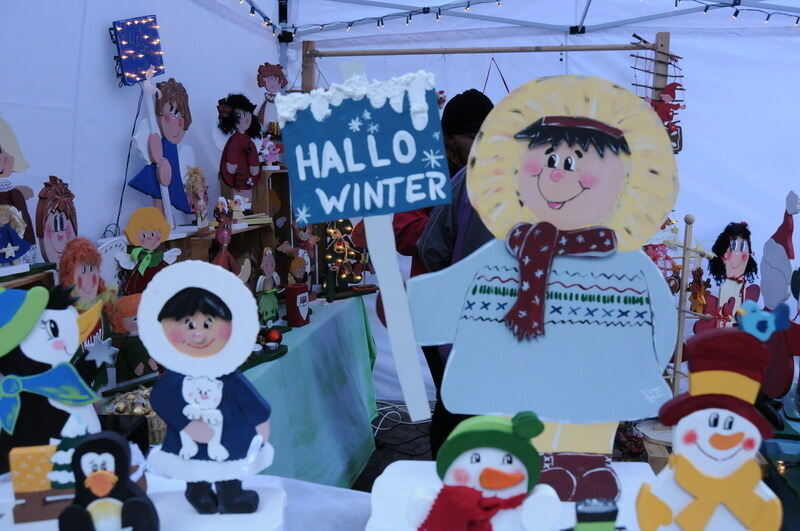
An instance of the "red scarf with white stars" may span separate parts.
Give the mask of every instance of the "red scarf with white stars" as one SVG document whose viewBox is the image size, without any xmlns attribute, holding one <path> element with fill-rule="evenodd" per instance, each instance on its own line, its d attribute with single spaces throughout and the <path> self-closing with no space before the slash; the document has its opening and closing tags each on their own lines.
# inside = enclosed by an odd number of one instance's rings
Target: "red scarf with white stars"
<svg viewBox="0 0 800 531">
<path fill-rule="evenodd" d="M 506 325 L 519 340 L 530 339 L 544 334 L 544 310 L 548 277 L 555 256 L 605 257 L 613 254 L 616 249 L 616 237 L 613 230 L 602 227 L 568 231 L 560 231 L 547 221 L 536 224 L 520 223 L 511 229 L 506 242 L 508 251 L 519 260 L 520 276 L 519 289 L 516 301 L 504 318 Z"/>
</svg>

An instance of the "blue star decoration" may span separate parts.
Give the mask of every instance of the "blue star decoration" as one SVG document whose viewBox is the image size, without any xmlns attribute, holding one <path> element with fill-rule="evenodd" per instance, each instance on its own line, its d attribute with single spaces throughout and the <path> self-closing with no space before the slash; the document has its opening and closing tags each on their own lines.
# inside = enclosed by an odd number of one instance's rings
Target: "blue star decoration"
<svg viewBox="0 0 800 531">
<path fill-rule="evenodd" d="M 164 74 L 163 55 L 159 33 L 159 27 L 155 14 L 128 19 L 114 21 L 111 30 L 112 38 L 117 46 L 117 74 L 124 85 L 131 86 L 145 79 L 144 75 L 151 64 L 155 71 L 154 75 Z"/>
<path fill-rule="evenodd" d="M 310 215 L 309 209 L 307 205 L 303 205 L 302 207 L 296 209 L 295 220 L 297 224 L 302 226 L 308 224 L 309 215 Z"/>
<path fill-rule="evenodd" d="M 86 361 L 94 361 L 97 367 L 104 365 L 102 364 L 114 365 L 118 349 L 112 346 L 111 345 L 111 337 L 103 340 L 99 340 L 90 345 L 87 349 Z"/>
</svg>

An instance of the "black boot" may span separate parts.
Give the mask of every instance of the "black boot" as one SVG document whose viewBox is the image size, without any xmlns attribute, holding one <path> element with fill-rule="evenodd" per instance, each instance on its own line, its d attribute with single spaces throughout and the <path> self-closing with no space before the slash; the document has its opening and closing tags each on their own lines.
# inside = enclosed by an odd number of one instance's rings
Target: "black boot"
<svg viewBox="0 0 800 531">
<path fill-rule="evenodd" d="M 229 480 L 215 483 L 218 499 L 219 497 L 219 512 L 223 514 L 228 513 L 253 513 L 258 509 L 259 499 L 257 492 L 250 490 L 243 490 L 241 480 Z"/>
<path fill-rule="evenodd" d="M 218 510 L 218 502 L 217 497 L 213 491 L 210 483 L 206 482 L 188 482 L 185 493 L 186 498 L 199 514 L 215 514 Z"/>
</svg>

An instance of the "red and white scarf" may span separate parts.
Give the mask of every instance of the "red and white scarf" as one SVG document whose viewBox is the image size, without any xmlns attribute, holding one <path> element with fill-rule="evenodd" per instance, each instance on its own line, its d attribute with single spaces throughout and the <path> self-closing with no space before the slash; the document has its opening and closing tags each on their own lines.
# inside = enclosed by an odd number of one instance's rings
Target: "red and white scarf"
<svg viewBox="0 0 800 531">
<path fill-rule="evenodd" d="M 600 227 L 568 231 L 560 231 L 549 222 L 541 222 L 534 225 L 526 223 L 517 224 L 509 233 L 506 243 L 508 251 L 518 259 L 520 275 L 519 288 L 516 301 L 504 318 L 506 325 L 520 341 L 545 334 L 544 310 L 549 273 L 555 256 L 605 257 L 614 253 L 616 249 L 616 237 L 614 231 L 608 228 Z"/>
</svg>

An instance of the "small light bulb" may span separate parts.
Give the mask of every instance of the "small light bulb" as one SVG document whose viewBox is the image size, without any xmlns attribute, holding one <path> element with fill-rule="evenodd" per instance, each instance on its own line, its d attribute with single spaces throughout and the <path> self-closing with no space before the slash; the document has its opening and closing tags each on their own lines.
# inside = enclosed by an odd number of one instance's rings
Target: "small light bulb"
<svg viewBox="0 0 800 531">
<path fill-rule="evenodd" d="M 352 23 L 348 23 L 346 27 L 346 31 L 348 31 L 349 32 L 352 28 Z"/>
<path fill-rule="evenodd" d="M 734 13 L 731 17 L 735 19 L 738 18 L 739 14 L 739 9 L 735 9 Z"/>
<path fill-rule="evenodd" d="M 470 9 L 470 3 L 469 0 L 464 8 L 465 11 L 469 11 Z"/>
<path fill-rule="evenodd" d="M 496 0 L 496 5 L 499 7 L 503 6 L 502 5 L 501 0 Z"/>
<path fill-rule="evenodd" d="M 706 5 L 704 9 L 703 14 L 706 15 L 708 13 L 710 5 Z"/>
<path fill-rule="evenodd" d="M 767 15 L 764 22 L 766 24 L 768 24 L 770 20 L 771 16 L 771 14 L 767 14 Z"/>
<path fill-rule="evenodd" d="M 324 30 L 324 24 L 322 24 L 319 26 L 319 30 L 322 31 Z"/>
<path fill-rule="evenodd" d="M 255 7 L 253 6 L 251 6 L 249 14 L 251 15 L 249 16 L 255 16 Z"/>
</svg>

